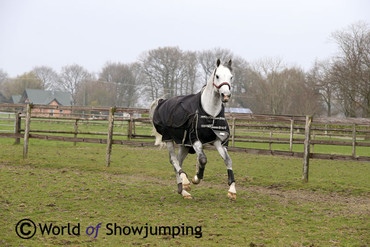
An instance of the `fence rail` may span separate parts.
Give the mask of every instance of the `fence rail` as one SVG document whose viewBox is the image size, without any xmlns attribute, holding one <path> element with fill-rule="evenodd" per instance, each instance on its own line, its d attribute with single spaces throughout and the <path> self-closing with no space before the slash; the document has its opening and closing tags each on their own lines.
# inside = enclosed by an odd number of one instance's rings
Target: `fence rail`
<svg viewBox="0 0 370 247">
<path fill-rule="evenodd" d="M 304 158 L 304 166 L 308 166 L 310 158 L 324 159 L 364 161 L 370 161 L 370 119 L 346 118 L 348 119 L 316 118 L 301 116 L 280 116 L 245 114 L 232 114 L 228 113 L 227 117 L 231 132 L 229 147 L 230 151 L 260 154 L 281 155 Z M 112 145 L 132 145 L 146 147 L 153 146 L 150 122 L 147 109 L 127 108 L 85 107 L 74 107 L 14 104 L 0 104 L 0 132 L 0 138 L 15 138 L 16 143 L 20 143 L 20 139 L 24 138 L 24 157 L 26 158 L 28 154 L 29 139 L 36 139 L 73 142 L 75 146 L 79 142 L 86 143 L 98 143 L 107 145 L 106 163 L 109 167 Z M 338 153 L 330 153 L 314 152 L 318 146 L 335 146 L 352 147 L 351 154 L 345 155 Z M 41 112 L 40 109 L 69 110 L 70 114 L 61 114 L 57 116 L 52 116 Z M 363 155 L 357 156 L 357 148 L 366 149 Z M 54 129 L 57 124 L 68 129 Z M 302 176 L 305 182 L 309 177 Z M 12 127 L 5 130 L 4 127 Z"/>
</svg>

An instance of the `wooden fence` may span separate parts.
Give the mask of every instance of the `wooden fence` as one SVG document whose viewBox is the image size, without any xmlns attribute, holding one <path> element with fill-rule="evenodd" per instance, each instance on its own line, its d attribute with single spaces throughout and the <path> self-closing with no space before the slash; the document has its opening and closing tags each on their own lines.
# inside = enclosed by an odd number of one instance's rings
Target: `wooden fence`
<svg viewBox="0 0 370 247">
<path fill-rule="evenodd" d="M 231 131 L 229 146 L 230 151 L 260 154 L 291 156 L 303 158 L 303 181 L 308 182 L 309 158 L 341 160 L 370 161 L 370 119 L 349 118 L 343 119 L 313 118 L 309 116 L 279 116 L 247 114 L 232 114 L 228 113 L 227 116 Z M 77 142 L 89 143 L 99 143 L 107 145 L 106 158 L 106 165 L 109 166 L 111 153 L 113 144 L 118 145 L 153 146 L 153 138 L 150 134 L 151 126 L 147 109 L 92 107 L 71 107 L 22 104 L 0 104 L 0 112 L 7 112 L 0 116 L 0 138 L 15 138 L 15 143 L 19 144 L 23 137 L 23 157 L 28 158 L 29 138 L 48 140 L 73 142 L 75 146 Z M 31 123 L 49 123 L 74 126 L 72 130 L 32 129 Z M 351 148 L 351 154 L 344 155 L 333 152 L 329 153 L 315 152 L 316 146 L 347 147 Z M 1 123 L 5 122 L 8 127 L 13 120 L 14 131 L 1 132 Z M 100 131 L 81 131 L 82 125 L 99 126 Z M 59 115 L 42 114 L 42 109 L 53 109 Z M 358 147 L 363 155 L 356 155 Z M 71 112 L 68 116 L 61 112 Z M 106 136 L 100 139 L 96 136 Z"/>
</svg>

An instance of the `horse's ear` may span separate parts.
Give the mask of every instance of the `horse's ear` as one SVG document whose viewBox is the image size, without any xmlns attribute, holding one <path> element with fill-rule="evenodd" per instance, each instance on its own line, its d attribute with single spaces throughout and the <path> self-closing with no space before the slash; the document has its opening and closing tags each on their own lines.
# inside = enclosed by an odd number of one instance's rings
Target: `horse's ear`
<svg viewBox="0 0 370 247">
<path fill-rule="evenodd" d="M 217 62 L 217 66 L 218 68 L 221 63 L 220 59 L 218 59 Z"/>
<path fill-rule="evenodd" d="M 228 63 L 228 66 L 231 67 L 232 65 L 232 59 L 230 59 Z"/>
</svg>

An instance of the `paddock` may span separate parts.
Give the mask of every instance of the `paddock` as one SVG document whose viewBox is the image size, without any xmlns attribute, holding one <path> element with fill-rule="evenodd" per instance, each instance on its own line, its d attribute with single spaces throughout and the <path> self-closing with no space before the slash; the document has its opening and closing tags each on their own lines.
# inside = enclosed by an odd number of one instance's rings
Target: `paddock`
<svg viewBox="0 0 370 247">
<path fill-rule="evenodd" d="M 1 123 L 15 126 L 0 134 L 9 138 L 0 138 L 0 183 L 1 187 L 0 202 L 0 243 L 5 246 L 22 245 L 79 245 L 84 246 L 97 245 L 116 246 L 127 245 L 150 246 L 212 246 L 216 244 L 223 246 L 369 246 L 370 240 L 368 235 L 370 210 L 369 162 L 360 159 L 369 155 L 366 138 L 369 128 L 357 122 L 354 133 L 353 123 L 338 123 L 313 125 L 311 140 L 338 142 L 346 145 L 327 145 L 311 142 L 311 153 L 343 157 L 337 160 L 319 159 L 313 155 L 310 160 L 309 183 L 302 183 L 303 156 L 295 153 L 303 153 L 305 120 L 294 121 L 293 146 L 290 152 L 290 116 L 279 116 L 288 120 L 281 123 L 271 123 L 273 116 L 262 116 L 257 121 L 237 120 L 238 116 L 231 116 L 230 126 L 235 118 L 235 137 L 228 147 L 253 151 L 230 152 L 235 168 L 235 176 L 238 182 L 238 200 L 231 203 L 225 196 L 227 178 L 223 161 L 216 152 L 210 148 L 205 151 L 212 169 L 206 169 L 206 179 L 198 187 L 193 185 L 194 199 L 189 201 L 179 198 L 175 186 L 173 173 L 169 167 L 167 151 L 152 146 L 153 139 L 149 138 L 150 128 L 144 112 L 131 118 L 121 113 L 115 115 L 110 165 L 106 167 L 108 121 L 109 114 L 93 116 L 85 109 L 80 110 L 79 115 L 72 115 L 61 118 L 32 117 L 30 124 L 30 136 L 27 158 L 24 158 L 24 137 L 26 126 L 26 116 L 25 111 L 20 114 L 20 128 L 15 128 L 16 114 L 2 115 Z M 52 224 L 57 227 L 81 225 L 80 237 L 72 234 L 43 235 L 38 230 L 32 239 L 21 239 L 16 235 L 15 226 L 21 219 L 31 219 L 37 224 Z M 139 227 L 169 229 L 189 229 L 188 233 L 174 236 L 170 234 L 134 235 L 132 230 L 127 234 L 108 235 L 115 223 L 123 229 Z M 195 157 L 190 156 L 185 162 L 184 167 L 190 171 L 195 170 Z M 98 235 L 85 233 L 88 227 L 96 227 L 102 222 Z M 198 239 L 194 231 L 201 228 L 202 236 Z M 353 135 L 355 139 L 355 155 L 353 156 Z M 246 134 L 257 138 L 245 138 Z M 254 142 L 244 142 L 239 140 L 250 140 Z M 77 120 L 77 132 L 74 126 Z M 18 137 L 19 144 L 14 145 Z M 277 155 L 281 152 L 288 155 Z"/>
<path fill-rule="evenodd" d="M 179 198 L 175 186 L 173 172 L 169 168 L 167 151 L 149 147 L 116 146 L 112 154 L 110 167 L 104 166 L 106 152 L 105 145 L 93 144 L 79 144 L 75 147 L 67 142 L 48 141 L 32 139 L 28 158 L 23 160 L 22 145 L 13 145 L 13 139 L 0 139 L 1 144 L 0 167 L 1 176 L 0 183 L 2 188 L 0 210 L 1 220 L 0 229 L 2 233 L 0 240 L 3 246 L 24 245 L 102 245 L 111 246 L 128 245 L 151 246 L 171 246 L 179 244 L 186 246 L 210 246 L 217 244 L 224 246 L 323 246 L 327 245 L 336 246 L 367 245 L 369 241 L 368 231 L 369 207 L 369 162 L 338 161 L 313 159 L 311 162 L 310 179 L 309 183 L 301 183 L 302 158 L 259 155 L 235 152 L 231 153 L 236 169 L 235 176 L 238 180 L 238 201 L 230 202 L 225 196 L 227 178 L 222 160 L 214 150 L 206 150 L 211 169 L 207 170 L 207 177 L 199 187 L 193 186 L 194 199 L 189 201 Z M 197 239 L 195 235 L 150 235 L 146 238 L 139 235 L 106 235 L 111 231 L 105 226 L 109 223 L 130 227 L 153 226 L 176 226 L 201 227 L 202 237 Z M 81 224 L 81 236 L 67 235 L 42 235 L 38 231 L 32 239 L 22 240 L 13 231 L 17 222 L 27 217 L 37 223 L 53 224 L 59 226 Z M 99 223 L 103 224 L 97 237 L 87 235 L 85 231 L 89 226 L 96 227 Z M 184 165 L 188 170 L 195 169 L 195 159 L 189 156 Z"/>
</svg>

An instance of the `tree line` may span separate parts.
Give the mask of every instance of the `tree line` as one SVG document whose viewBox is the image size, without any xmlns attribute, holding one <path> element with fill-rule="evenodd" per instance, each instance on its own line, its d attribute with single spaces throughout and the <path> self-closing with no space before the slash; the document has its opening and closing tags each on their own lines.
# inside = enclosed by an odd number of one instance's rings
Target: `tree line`
<svg viewBox="0 0 370 247">
<path fill-rule="evenodd" d="M 234 79 L 232 87 L 232 99 L 228 106 L 250 108 L 254 113 L 267 114 L 278 114 L 334 116 L 340 115 L 348 117 L 370 117 L 370 32 L 369 25 L 363 22 L 359 22 L 331 34 L 331 39 L 337 44 L 338 50 L 336 55 L 321 61 L 315 61 L 312 67 L 307 72 L 298 67 L 286 65 L 280 58 L 265 58 L 251 63 L 227 49 L 216 48 L 202 51 L 184 51 L 177 47 L 163 47 L 143 52 L 135 63 L 107 62 L 99 73 L 91 73 L 81 66 L 76 64 L 65 66 L 58 72 L 47 66 L 39 66 L 15 78 L 9 78 L 6 72 L 0 69 L 0 91 L 8 100 L 13 95 L 22 94 L 25 88 L 52 90 L 60 90 L 70 92 L 74 105 L 98 106 L 147 107 L 154 100 L 160 97 L 170 97 L 178 95 L 184 95 L 198 92 L 205 83 L 215 67 L 215 61 L 219 58 L 223 61 L 233 59 Z"/>
</svg>

